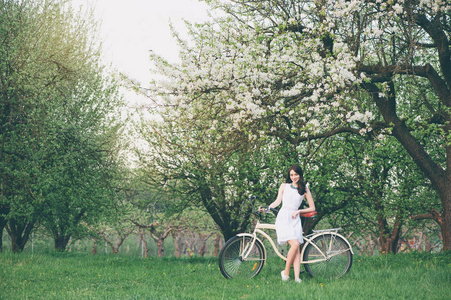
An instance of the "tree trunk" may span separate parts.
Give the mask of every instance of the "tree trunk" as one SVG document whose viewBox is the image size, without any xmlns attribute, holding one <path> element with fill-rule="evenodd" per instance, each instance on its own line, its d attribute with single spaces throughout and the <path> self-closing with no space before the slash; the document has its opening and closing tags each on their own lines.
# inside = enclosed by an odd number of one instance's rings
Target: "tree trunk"
<svg viewBox="0 0 451 300">
<path fill-rule="evenodd" d="M 189 242 L 190 256 L 194 256 L 196 252 L 197 254 L 196 247 L 196 237 L 194 232 L 189 232 L 190 236 Z"/>
<path fill-rule="evenodd" d="M 151 232 L 154 238 L 157 243 L 157 249 L 158 257 L 163 257 L 164 255 L 164 241 L 172 230 L 172 227 L 168 226 L 164 232 L 162 232 L 158 233 L 154 226 L 151 226 Z"/>
<path fill-rule="evenodd" d="M 54 241 L 54 249 L 58 251 L 63 251 L 65 250 L 70 239 L 71 235 L 65 235 L 60 233 L 59 229 L 63 228 L 55 226 L 50 229 L 52 233 Z M 65 232 L 65 230 L 61 230 L 61 232 Z"/>
<path fill-rule="evenodd" d="M 217 257 L 219 256 L 220 246 L 221 240 L 222 238 L 220 234 L 216 234 L 215 240 L 214 242 L 213 257 Z"/>
<path fill-rule="evenodd" d="M 95 255 L 97 251 L 97 240 L 98 239 L 94 238 L 94 241 L 91 253 L 93 255 Z"/>
<path fill-rule="evenodd" d="M 172 237 L 173 237 L 175 249 L 175 256 L 178 258 L 182 257 L 181 256 L 181 239 L 179 230 L 175 230 L 177 231 L 173 231 Z"/>
<path fill-rule="evenodd" d="M 58 236 L 54 237 L 54 248 L 58 251 L 65 251 L 65 250 L 70 239 L 70 235 L 69 237 L 65 236 Z"/>
<path fill-rule="evenodd" d="M 164 238 L 162 238 L 161 236 L 157 238 L 157 249 L 158 257 L 164 257 Z"/>
<path fill-rule="evenodd" d="M 381 244 L 381 249 L 380 247 L 381 253 L 387 254 L 391 253 L 396 254 L 398 251 L 398 245 L 399 237 L 392 238 L 394 237 L 390 236 L 384 236 L 380 238 Z"/>
<path fill-rule="evenodd" d="M 142 244 L 144 248 L 144 258 L 148 258 L 148 245 L 146 240 L 145 239 L 144 233 L 143 231 L 139 231 L 139 235 L 140 239 L 143 244 Z"/>
<path fill-rule="evenodd" d="M 199 188 L 200 194 L 200 199 L 203 205 L 216 224 L 217 224 L 223 235 L 226 241 L 233 237 L 237 234 L 245 231 L 250 223 L 250 218 L 245 218 L 237 219 L 236 216 L 238 216 L 241 208 L 243 208 L 239 206 L 227 207 L 225 199 L 215 201 L 213 197 L 211 189 L 207 184 Z M 249 215 L 251 212 L 251 206 L 242 214 Z"/>
<path fill-rule="evenodd" d="M 2 252 L 3 248 L 3 237 L 4 229 L 7 223 L 6 219 L 2 218 L 0 214 L 0 253 Z"/>
<path fill-rule="evenodd" d="M 6 226 L 8 222 L 6 218 L 10 211 L 9 207 L 4 205 L 0 205 L 0 253 L 2 252 L 3 248 L 3 242 L 2 244 L 3 239 L 3 235 L 5 227 Z M 2 196 L 2 195 L 0 195 L 0 199 Z M 2 193 L 3 194 L 3 190 Z"/>
<path fill-rule="evenodd" d="M 183 235 L 185 247 L 185 254 L 189 257 L 193 256 L 192 255 L 191 238 L 190 239 L 191 233 L 191 232 L 186 233 L 185 231 Z"/>
<path fill-rule="evenodd" d="M 209 238 L 214 234 L 212 233 L 208 234 L 208 235 L 200 233 L 198 233 L 198 236 L 201 244 L 198 254 L 199 252 L 200 257 L 204 257 L 204 256 L 207 251 L 207 242 Z"/>
<path fill-rule="evenodd" d="M 445 183 L 441 188 L 440 194 L 443 210 L 442 219 L 442 223 L 440 227 L 442 235 L 443 246 L 443 250 L 451 250 L 451 179 L 448 184 Z"/>
<path fill-rule="evenodd" d="M 17 253 L 23 251 L 24 248 L 30 236 L 31 232 L 34 227 L 35 222 L 34 220 L 29 222 L 27 221 L 22 222 L 15 219 L 10 219 L 7 225 L 6 224 L 6 229 L 11 239 L 12 247 L 12 252 Z"/>
<path fill-rule="evenodd" d="M 374 238 L 372 234 L 369 234 L 367 238 L 368 244 L 368 249 L 366 253 L 371 256 L 374 254 L 374 250 L 376 243 L 377 238 L 375 236 Z"/>
<path fill-rule="evenodd" d="M 392 231 L 391 232 L 386 218 L 383 214 L 383 210 L 382 206 L 378 205 L 377 206 L 380 210 L 377 211 L 378 215 L 379 235 L 381 246 L 381 252 L 386 254 L 391 253 L 396 254 L 398 251 L 398 243 L 400 236 L 402 224 L 401 217 L 402 219 L 403 211 L 400 209 L 398 209 L 398 213 L 396 216 Z"/>
<path fill-rule="evenodd" d="M 129 228 L 128 230 L 123 231 L 115 230 L 116 235 L 114 235 L 111 239 L 108 239 L 108 235 L 107 233 L 102 231 L 100 235 L 104 240 L 111 248 L 113 252 L 113 254 L 117 254 L 120 248 L 127 237 L 133 232 L 133 228 Z"/>
</svg>

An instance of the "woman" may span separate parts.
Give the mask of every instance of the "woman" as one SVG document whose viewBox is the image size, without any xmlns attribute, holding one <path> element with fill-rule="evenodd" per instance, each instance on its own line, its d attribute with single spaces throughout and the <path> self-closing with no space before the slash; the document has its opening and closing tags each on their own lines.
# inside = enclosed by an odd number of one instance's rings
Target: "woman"
<svg viewBox="0 0 451 300">
<path fill-rule="evenodd" d="M 281 185 L 279 189 L 277 199 L 268 206 L 272 208 L 278 207 L 282 202 L 282 206 L 277 216 L 275 224 L 278 243 L 283 244 L 287 242 L 290 246 L 287 256 L 285 269 L 281 273 L 282 280 L 285 281 L 289 279 L 289 272 L 292 264 L 294 271 L 295 281 L 300 283 L 301 279 L 299 278 L 301 257 L 299 247 L 303 243 L 302 226 L 299 214 L 315 211 L 315 205 L 310 191 L 306 185 L 301 167 L 297 165 L 292 165 L 289 170 L 286 183 Z M 309 207 L 305 209 L 298 209 L 305 197 Z M 259 211 L 264 211 L 260 206 Z"/>
</svg>

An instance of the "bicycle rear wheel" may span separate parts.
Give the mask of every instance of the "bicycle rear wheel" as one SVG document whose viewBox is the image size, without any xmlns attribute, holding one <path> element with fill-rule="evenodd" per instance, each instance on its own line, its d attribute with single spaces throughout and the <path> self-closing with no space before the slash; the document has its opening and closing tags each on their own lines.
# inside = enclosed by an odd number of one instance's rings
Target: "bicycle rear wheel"
<svg viewBox="0 0 451 300">
<path fill-rule="evenodd" d="M 226 278 L 251 278 L 258 274 L 261 270 L 265 261 L 265 255 L 263 245 L 257 240 L 246 258 L 242 258 L 248 251 L 253 240 L 250 236 L 235 236 L 229 239 L 222 249 L 219 255 L 219 265 L 222 275 Z"/>
<path fill-rule="evenodd" d="M 348 244 L 344 239 L 339 236 L 332 234 L 323 234 L 313 239 L 311 243 L 307 244 L 303 257 L 305 269 L 312 277 L 318 277 L 329 278 L 333 277 L 337 278 L 342 276 L 348 272 L 352 264 L 352 253 Z M 316 262 L 308 263 L 310 261 L 314 261 L 316 260 L 321 260 Z"/>
</svg>

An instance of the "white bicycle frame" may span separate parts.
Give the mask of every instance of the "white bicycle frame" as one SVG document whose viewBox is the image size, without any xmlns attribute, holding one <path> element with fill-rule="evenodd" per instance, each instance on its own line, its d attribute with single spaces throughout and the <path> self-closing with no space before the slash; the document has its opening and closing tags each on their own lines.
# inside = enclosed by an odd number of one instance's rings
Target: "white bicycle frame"
<svg viewBox="0 0 451 300">
<path fill-rule="evenodd" d="M 306 263 L 315 263 L 328 260 L 332 257 L 340 254 L 349 250 L 354 254 L 351 246 L 345 237 L 336 232 L 342 228 L 337 228 L 335 229 L 317 230 L 313 230 L 313 233 L 309 235 L 302 237 L 305 241 L 301 254 L 301 264 Z M 269 241 L 275 252 L 278 256 L 284 260 L 288 259 L 283 254 L 279 252 L 276 245 L 273 240 L 263 229 L 275 230 L 275 224 L 260 223 L 258 220 L 253 232 L 254 233 L 241 233 L 236 236 L 243 237 L 250 237 L 253 241 L 244 246 L 246 247 L 240 251 L 242 255 L 240 255 L 243 260 L 247 260 L 247 259 L 253 248 L 257 239 L 263 247 L 265 260 L 266 265 L 266 249 L 261 241 L 256 234 L 260 234 Z M 335 253 L 331 254 L 332 238 L 328 249 L 325 254 L 312 240 L 317 237 L 325 234 L 329 234 L 333 237 L 337 236 L 342 238 L 347 244 L 349 248 Z M 323 257 L 323 258 L 314 260 L 306 261 L 303 260 L 304 252 L 308 243 L 314 246 Z"/>
</svg>

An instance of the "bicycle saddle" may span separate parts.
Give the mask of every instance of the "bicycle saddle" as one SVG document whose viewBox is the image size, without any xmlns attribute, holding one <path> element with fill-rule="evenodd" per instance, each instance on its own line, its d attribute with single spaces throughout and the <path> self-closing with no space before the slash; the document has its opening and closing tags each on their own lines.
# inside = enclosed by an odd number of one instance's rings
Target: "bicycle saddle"
<svg viewBox="0 0 451 300">
<path fill-rule="evenodd" d="M 313 217 L 317 215 L 317 212 L 315 211 L 312 212 L 302 213 L 301 212 L 300 217 L 306 217 L 308 218 Z"/>
</svg>

